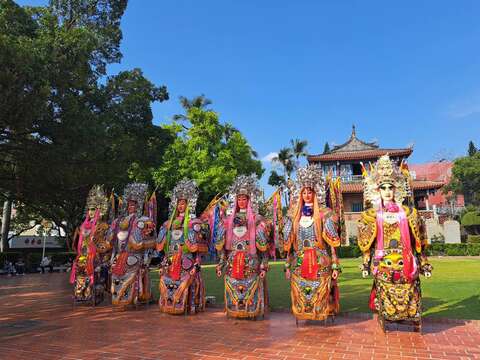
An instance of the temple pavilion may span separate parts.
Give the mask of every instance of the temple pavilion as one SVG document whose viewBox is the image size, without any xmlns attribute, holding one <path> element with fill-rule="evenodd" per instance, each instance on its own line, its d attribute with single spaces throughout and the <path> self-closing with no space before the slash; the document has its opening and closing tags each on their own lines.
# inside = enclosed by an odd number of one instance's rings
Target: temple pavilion
<svg viewBox="0 0 480 360">
<path fill-rule="evenodd" d="M 322 168 L 325 174 L 331 173 L 333 177 L 340 177 L 342 182 L 342 191 L 347 229 L 347 241 L 352 237 L 356 237 L 356 222 L 359 218 L 364 206 L 363 198 L 362 173 L 361 162 L 366 166 L 369 162 L 374 163 L 382 156 L 387 154 L 399 164 L 403 159 L 407 159 L 413 153 L 413 147 L 401 148 L 380 148 L 378 144 L 373 142 L 366 142 L 357 138 L 355 126 L 353 126 L 350 138 L 343 144 L 333 147 L 329 152 L 316 155 L 310 155 L 306 158 L 310 164 L 319 164 Z M 428 218 L 433 216 L 428 201 L 428 197 L 446 184 L 442 181 L 434 181 L 419 179 L 412 180 L 412 187 L 414 198 L 416 208 L 420 210 L 422 215 Z"/>
</svg>

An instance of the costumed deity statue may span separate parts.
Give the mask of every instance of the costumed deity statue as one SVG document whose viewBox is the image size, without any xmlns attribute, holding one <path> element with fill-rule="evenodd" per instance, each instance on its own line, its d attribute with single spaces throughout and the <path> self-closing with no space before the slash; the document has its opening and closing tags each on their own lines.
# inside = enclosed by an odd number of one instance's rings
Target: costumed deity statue
<svg viewBox="0 0 480 360">
<path fill-rule="evenodd" d="M 153 219 L 143 215 L 143 207 L 148 186 L 140 183 L 132 183 L 125 187 L 123 199 L 127 209 L 121 209 L 122 215 L 113 221 L 110 227 L 107 239 L 111 242 L 113 248 L 111 262 L 112 286 L 111 284 L 112 304 L 124 307 L 131 304 L 136 304 L 149 301 L 151 296 L 149 274 L 149 250 L 155 247 L 155 227 Z"/>
<path fill-rule="evenodd" d="M 91 301 L 94 306 L 104 300 L 104 294 L 108 281 L 108 264 L 104 263 L 104 258 L 109 254 L 111 247 L 106 240 L 106 232 L 109 227 L 105 220 L 108 210 L 108 200 L 102 186 L 96 185 L 89 192 L 86 203 L 86 214 L 84 222 L 80 226 L 78 234 L 78 241 L 76 245 L 77 256 L 72 266 L 70 281 L 74 286 L 74 302 L 84 302 Z"/>
<path fill-rule="evenodd" d="M 264 315 L 268 302 L 266 283 L 266 273 L 268 269 L 269 230 L 264 219 L 258 213 L 258 203 L 261 196 L 256 177 L 241 175 L 235 181 L 229 191 L 229 208 L 227 212 L 227 216 L 223 218 L 217 229 L 216 244 L 215 244 L 219 257 L 219 263 L 216 268 L 217 276 L 225 275 L 225 308 L 228 316 L 239 318 L 256 318 Z"/>
<path fill-rule="evenodd" d="M 308 165 L 297 170 L 297 181 L 290 184 L 290 207 L 284 222 L 283 234 L 284 244 L 284 251 L 288 254 L 285 266 L 286 279 L 290 279 L 292 310 L 297 322 L 301 320 L 327 320 L 329 316 L 335 316 L 339 311 L 339 294 L 337 280 L 340 271 L 340 267 L 335 248 L 339 246 L 341 241 L 338 231 L 339 220 L 337 214 L 325 206 L 326 196 L 326 190 L 321 168 L 315 165 Z"/>
<path fill-rule="evenodd" d="M 427 278 L 431 276 L 432 267 L 427 261 L 424 251 L 426 245 L 423 224 L 415 208 L 408 207 L 403 205 L 404 199 L 411 197 L 410 178 L 407 167 L 402 163 L 399 169 L 387 155 L 383 155 L 374 166 L 370 165 L 370 172 L 363 169 L 364 181 L 364 201 L 366 206 L 359 223 L 359 237 L 358 244 L 363 254 L 363 262 L 362 271 L 364 278 L 371 273 L 374 278 L 374 282 L 370 298 L 370 308 L 378 314 L 378 321 L 385 332 L 385 321 L 413 321 L 416 330 L 421 330 L 421 294 L 419 274 L 424 274 Z"/>
<path fill-rule="evenodd" d="M 170 314 L 181 314 L 194 313 L 205 310 L 205 286 L 201 274 L 201 263 L 200 254 L 208 251 L 208 239 L 210 235 L 208 222 L 195 217 L 195 211 L 198 194 L 197 184 L 192 180 L 182 180 L 174 187 L 169 208 L 170 215 L 168 219 L 159 230 L 156 249 L 165 253 L 160 269 L 159 290 L 159 306 L 161 311 Z"/>
</svg>

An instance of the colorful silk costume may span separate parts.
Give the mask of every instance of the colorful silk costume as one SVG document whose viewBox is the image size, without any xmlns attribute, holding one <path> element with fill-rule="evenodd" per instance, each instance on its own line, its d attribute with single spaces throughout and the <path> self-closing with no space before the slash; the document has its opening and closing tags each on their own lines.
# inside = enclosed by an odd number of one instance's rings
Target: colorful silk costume
<svg viewBox="0 0 480 360">
<path fill-rule="evenodd" d="M 268 300 L 265 275 L 268 268 L 269 230 L 265 221 L 258 213 L 258 205 L 259 191 L 256 177 L 243 175 L 238 177 L 230 189 L 230 202 L 229 215 L 223 218 L 218 227 L 215 245 L 219 256 L 219 263 L 217 267 L 217 274 L 224 273 L 225 289 L 225 308 L 228 316 L 239 318 L 256 318 L 264 315 L 265 310 Z M 248 201 L 245 209 L 239 209 L 236 196 L 247 195 Z"/>
<path fill-rule="evenodd" d="M 108 279 L 108 262 L 103 261 L 109 256 L 111 247 L 106 241 L 105 237 L 108 226 L 104 219 L 108 210 L 108 200 L 101 186 L 94 186 L 90 191 L 87 199 L 86 214 L 85 220 L 80 227 L 77 246 L 77 256 L 73 264 L 70 278 L 70 282 L 74 285 L 74 302 L 92 302 L 93 306 L 99 303 L 104 299 L 104 293 L 107 289 Z"/>
<path fill-rule="evenodd" d="M 283 228 L 284 249 L 287 253 L 286 271 L 290 271 L 292 311 L 297 320 L 325 320 L 330 316 L 337 314 L 339 310 L 339 293 L 336 279 L 339 269 L 339 262 L 334 249 L 340 245 L 340 237 L 338 233 L 338 217 L 333 211 L 325 207 L 325 188 L 321 170 L 318 166 L 310 165 L 297 170 L 297 182 L 291 185 L 291 206 Z M 314 192 L 312 204 L 305 204 L 302 193 L 307 188 Z M 335 270 L 335 276 L 331 276 Z"/>
<path fill-rule="evenodd" d="M 150 289 L 148 249 L 152 249 L 155 245 L 155 226 L 153 220 L 146 216 L 142 216 L 143 205 L 147 189 L 147 184 L 132 183 L 126 186 L 123 198 L 127 206 L 131 202 L 135 203 L 135 212 L 127 213 L 125 209 L 123 215 L 114 220 L 110 227 L 107 239 L 112 245 L 113 250 L 112 254 L 111 263 L 112 283 L 111 287 L 112 299 L 112 304 L 117 305 L 124 306 L 141 302 L 148 302 L 151 296 Z"/>
<path fill-rule="evenodd" d="M 415 208 L 411 208 L 402 205 L 403 200 L 411 194 L 408 171 L 404 165 L 400 169 L 386 156 L 382 156 L 377 162 L 375 166 L 371 166 L 370 173 L 364 171 L 365 201 L 370 208 L 363 212 L 359 225 L 359 235 L 358 244 L 364 255 L 363 274 L 373 273 L 374 282 L 370 298 L 370 308 L 378 313 L 379 321 L 384 330 L 384 321 L 413 321 L 419 330 L 421 323 L 421 292 L 419 274 L 430 276 L 432 268 L 428 263 L 424 251 L 426 244 L 422 222 Z M 379 189 L 384 184 L 389 184 L 394 190 L 394 201 L 387 202 L 382 199 Z"/>
<path fill-rule="evenodd" d="M 160 269 L 159 290 L 160 295 L 159 306 L 162 312 L 174 314 L 196 313 L 205 309 L 205 286 L 201 275 L 200 254 L 208 251 L 209 226 L 208 222 L 195 218 L 195 210 L 198 193 L 198 188 L 193 180 L 181 180 L 173 190 L 170 206 L 170 218 L 161 227 L 157 240 L 157 250 L 166 252 Z M 184 201 L 184 209 L 180 210 L 181 204 L 178 203 L 182 200 Z"/>
</svg>

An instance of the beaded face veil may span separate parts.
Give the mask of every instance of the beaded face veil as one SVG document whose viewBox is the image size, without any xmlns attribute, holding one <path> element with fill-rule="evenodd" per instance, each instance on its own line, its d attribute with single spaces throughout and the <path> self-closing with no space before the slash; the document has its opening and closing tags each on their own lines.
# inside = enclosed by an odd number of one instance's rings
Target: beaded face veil
<svg viewBox="0 0 480 360">
<path fill-rule="evenodd" d="M 229 187 L 228 202 L 229 206 L 228 207 L 229 211 L 232 212 L 236 205 L 236 199 L 237 195 L 246 195 L 249 197 L 251 206 L 254 213 L 258 213 L 259 206 L 259 202 L 261 199 L 262 193 L 259 187 L 258 182 L 256 175 L 239 175 L 235 180 L 233 184 Z"/>
<path fill-rule="evenodd" d="M 122 213 L 125 213 L 128 206 L 128 201 L 135 201 L 137 205 L 136 210 L 138 216 L 141 216 L 143 212 L 143 207 L 148 188 L 148 185 L 143 183 L 130 183 L 125 187 L 124 192 L 123 198 L 124 202 L 123 206 Z"/>
<path fill-rule="evenodd" d="M 384 184 L 390 184 L 394 186 L 394 198 L 396 203 L 402 204 L 405 199 L 411 195 L 411 191 L 408 173 L 404 174 L 398 166 L 391 160 L 387 154 L 382 156 L 375 164 L 369 166 L 369 172 L 365 169 L 363 174 L 364 198 L 364 203 L 366 208 L 374 206 L 377 207 L 381 205 L 381 199 L 379 187 Z"/>
<path fill-rule="evenodd" d="M 299 198 L 301 194 L 302 189 L 308 187 L 314 190 L 317 200 L 319 206 L 324 208 L 325 204 L 325 181 L 323 177 L 323 173 L 321 168 L 319 165 L 311 164 L 297 169 L 297 178 L 295 182 L 290 182 L 288 186 L 290 191 L 290 195 L 291 197 L 290 202 L 294 207 L 298 202 Z"/>
<path fill-rule="evenodd" d="M 178 200 L 183 199 L 187 201 L 189 209 L 190 214 L 195 214 L 196 205 L 199 193 L 199 191 L 196 183 L 194 180 L 184 179 L 179 182 L 174 188 L 171 195 L 171 200 L 169 206 L 169 214 L 171 215 L 174 210 L 177 206 Z"/>
</svg>

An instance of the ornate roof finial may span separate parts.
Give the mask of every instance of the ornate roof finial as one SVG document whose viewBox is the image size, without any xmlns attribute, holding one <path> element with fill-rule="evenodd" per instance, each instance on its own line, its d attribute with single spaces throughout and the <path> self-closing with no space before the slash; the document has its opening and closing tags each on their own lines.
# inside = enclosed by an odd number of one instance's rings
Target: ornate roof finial
<svg viewBox="0 0 480 360">
<path fill-rule="evenodd" d="M 354 123 L 352 126 L 352 131 L 351 138 L 356 138 L 356 127 Z"/>
</svg>

